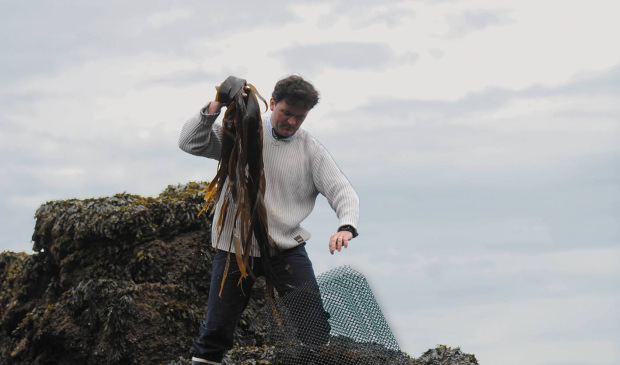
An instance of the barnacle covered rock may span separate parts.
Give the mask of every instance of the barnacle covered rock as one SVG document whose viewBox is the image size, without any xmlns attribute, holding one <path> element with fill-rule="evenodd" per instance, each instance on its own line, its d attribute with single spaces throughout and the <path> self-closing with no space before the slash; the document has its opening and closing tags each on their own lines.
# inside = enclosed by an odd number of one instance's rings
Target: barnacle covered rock
<svg viewBox="0 0 620 365">
<path fill-rule="evenodd" d="M 437 345 L 435 349 L 430 349 L 421 356 L 415 360 L 414 365 L 451 365 L 455 364 L 460 365 L 478 365 L 475 355 L 463 353 L 460 348 L 452 348 L 445 345 Z"/>
<path fill-rule="evenodd" d="M 61 200 L 48 202 L 40 207 L 35 214 L 36 222 L 33 237 L 35 252 L 49 251 L 57 255 L 64 256 L 77 248 L 76 244 L 88 244 L 101 239 L 126 242 L 143 242 L 158 237 L 170 237 L 181 232 L 202 227 L 207 228 L 207 217 L 198 216 L 204 202 L 201 190 L 205 189 L 206 183 L 190 183 L 186 185 L 170 186 L 156 198 L 139 196 L 125 193 L 103 198 Z"/>
<path fill-rule="evenodd" d="M 0 365 L 142 364 L 190 365 L 191 344 L 204 317 L 213 255 L 210 239 L 211 218 L 207 214 L 197 215 L 204 203 L 202 193 L 206 183 L 189 183 L 185 185 L 170 186 L 156 197 L 144 197 L 128 194 L 118 194 L 112 197 L 48 202 L 42 205 L 35 214 L 34 254 L 4 252 L 0 254 Z M 267 339 L 267 326 L 262 315 L 266 305 L 264 280 L 259 280 L 252 290 L 250 303 L 240 320 L 235 339 L 235 346 L 225 357 L 224 364 L 285 364 L 285 359 L 307 358 L 308 349 L 301 346 L 270 346 Z M 346 338 L 332 338 L 329 347 L 310 354 L 321 364 L 383 364 L 386 351 L 373 351 L 373 346 L 353 342 Z M 395 354 L 388 363 L 415 365 L 466 365 L 477 364 L 475 357 L 441 346 L 426 353 L 419 359 L 412 359 L 403 353 Z"/>
<path fill-rule="evenodd" d="M 53 201 L 43 204 L 37 211 L 33 237 L 35 254 L 5 252 L 0 255 L 0 364 L 129 364 L 136 363 L 163 364 L 190 354 L 190 347 L 204 318 L 213 252 L 210 241 L 210 217 L 206 214 L 197 217 L 204 203 L 202 192 L 205 182 L 167 187 L 158 197 L 144 197 L 128 194 L 118 194 L 111 197 L 80 200 Z M 235 341 L 239 346 L 256 345 L 261 341 L 261 327 L 256 314 L 264 303 L 261 297 L 262 291 L 257 289 L 248 310 L 244 315 Z"/>
</svg>

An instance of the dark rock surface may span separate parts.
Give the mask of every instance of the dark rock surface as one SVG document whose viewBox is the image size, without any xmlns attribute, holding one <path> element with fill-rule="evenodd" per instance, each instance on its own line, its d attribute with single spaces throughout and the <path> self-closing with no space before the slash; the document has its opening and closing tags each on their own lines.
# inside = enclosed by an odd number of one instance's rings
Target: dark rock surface
<svg viewBox="0 0 620 365">
<path fill-rule="evenodd" d="M 86 364 L 189 364 L 191 344 L 204 317 L 213 251 L 210 242 L 210 217 L 206 214 L 198 215 L 203 205 L 201 190 L 205 187 L 205 183 L 191 183 L 181 186 L 170 186 L 154 199 L 127 194 L 104 198 L 47 202 L 35 213 L 34 254 L 6 252 L 0 254 L 0 365 Z M 261 319 L 261 310 L 265 303 L 263 283 L 259 282 L 254 288 L 251 302 L 240 322 L 235 341 L 236 346 L 225 358 L 226 364 L 279 364 L 283 353 L 298 350 L 267 346 L 265 325 Z M 475 357 L 440 345 L 416 360 L 402 353 L 398 364 L 477 364 Z M 367 347 L 344 342 L 319 355 L 316 364 L 342 363 L 335 359 L 353 355 L 356 364 L 381 364 L 381 359 L 373 359 Z"/>
</svg>

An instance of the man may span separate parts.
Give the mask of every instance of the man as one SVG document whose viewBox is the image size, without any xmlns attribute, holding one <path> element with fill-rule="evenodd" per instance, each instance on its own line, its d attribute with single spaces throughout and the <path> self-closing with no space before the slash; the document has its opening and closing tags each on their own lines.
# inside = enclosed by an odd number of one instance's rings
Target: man
<svg viewBox="0 0 620 365">
<path fill-rule="evenodd" d="M 318 287 L 311 262 L 304 247 L 311 234 L 299 224 L 311 213 L 319 193 L 325 196 L 338 217 L 339 223 L 335 233 L 330 237 L 328 245 L 331 254 L 347 247 L 350 240 L 356 236 L 359 216 L 359 202 L 357 194 L 325 148 L 305 130 L 300 128 L 312 108 L 318 103 L 319 95 L 312 84 L 300 76 L 292 75 L 277 82 L 269 102 L 270 115 L 263 119 L 263 157 L 266 186 L 264 200 L 268 218 L 268 232 L 280 251 L 280 255 L 268 258 L 260 257 L 257 248 L 253 246 L 251 268 L 257 276 L 264 274 L 260 260 L 269 260 L 277 277 L 275 287 L 281 297 L 297 287 L 302 286 Z M 224 227 L 219 242 L 215 226 L 212 233 L 212 242 L 219 247 L 213 262 L 211 283 L 205 323 L 201 326 L 199 338 L 194 343 L 195 356 L 192 360 L 192 365 L 207 364 L 219 364 L 225 351 L 232 347 L 234 331 L 238 320 L 249 300 L 249 294 L 253 281 L 249 278 L 242 280 L 239 286 L 239 270 L 234 259 L 228 261 L 230 266 L 226 268 L 227 260 L 234 250 L 232 243 L 226 241 L 233 227 Z M 217 101 L 211 101 L 184 125 L 179 140 L 179 147 L 188 153 L 220 160 L 222 129 L 221 124 L 215 122 L 223 105 Z M 315 326 L 321 327 L 325 335 L 320 339 L 309 335 L 310 327 L 300 330 L 300 340 L 305 343 L 326 343 L 330 328 L 319 300 L 318 306 L 323 314 L 314 316 Z M 220 289 L 226 269 L 228 274 L 220 294 Z M 220 204 L 216 204 L 215 217 L 219 215 Z"/>
</svg>

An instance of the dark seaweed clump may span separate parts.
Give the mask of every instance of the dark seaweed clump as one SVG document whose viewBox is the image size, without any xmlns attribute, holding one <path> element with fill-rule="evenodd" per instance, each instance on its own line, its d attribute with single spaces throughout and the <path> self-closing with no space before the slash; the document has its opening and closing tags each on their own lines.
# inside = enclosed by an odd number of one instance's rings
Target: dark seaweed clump
<svg viewBox="0 0 620 365">
<path fill-rule="evenodd" d="M 211 217 L 207 214 L 197 215 L 204 203 L 202 191 L 207 183 L 189 183 L 166 188 L 158 197 L 143 197 L 127 194 L 118 194 L 111 197 L 80 200 L 53 201 L 43 204 L 35 214 L 36 222 L 33 237 L 33 254 L 6 252 L 0 253 L 0 365 L 143 364 L 185 365 L 190 364 L 191 344 L 204 317 L 213 253 L 210 240 Z M 255 285 L 250 303 L 240 322 L 235 341 L 236 345 L 223 362 L 227 364 L 280 364 L 284 354 L 288 357 L 307 350 L 268 345 L 266 338 L 266 324 L 260 319 L 265 302 L 263 281 Z M 344 339 L 335 339 L 329 349 L 316 356 L 317 364 L 336 363 L 335 358 L 349 357 L 357 364 L 382 363 L 380 359 L 374 359 L 369 347 L 348 342 Z M 440 345 L 416 360 L 402 354 L 398 363 L 420 365 L 477 364 L 474 357 Z"/>
</svg>

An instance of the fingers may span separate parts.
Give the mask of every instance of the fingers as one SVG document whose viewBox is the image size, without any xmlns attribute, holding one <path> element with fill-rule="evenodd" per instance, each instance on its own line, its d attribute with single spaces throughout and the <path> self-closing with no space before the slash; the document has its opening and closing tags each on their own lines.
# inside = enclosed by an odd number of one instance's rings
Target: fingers
<svg viewBox="0 0 620 365">
<path fill-rule="evenodd" d="M 334 255 L 335 250 L 336 251 L 340 252 L 343 247 L 346 248 L 348 247 L 348 242 L 352 237 L 350 232 L 342 231 L 343 232 L 338 232 L 335 234 L 331 236 L 329 243 L 330 254 Z"/>
<path fill-rule="evenodd" d="M 243 98 L 247 98 L 251 89 L 250 87 L 246 85 L 246 87 L 245 85 L 242 91 L 242 96 Z"/>
</svg>

